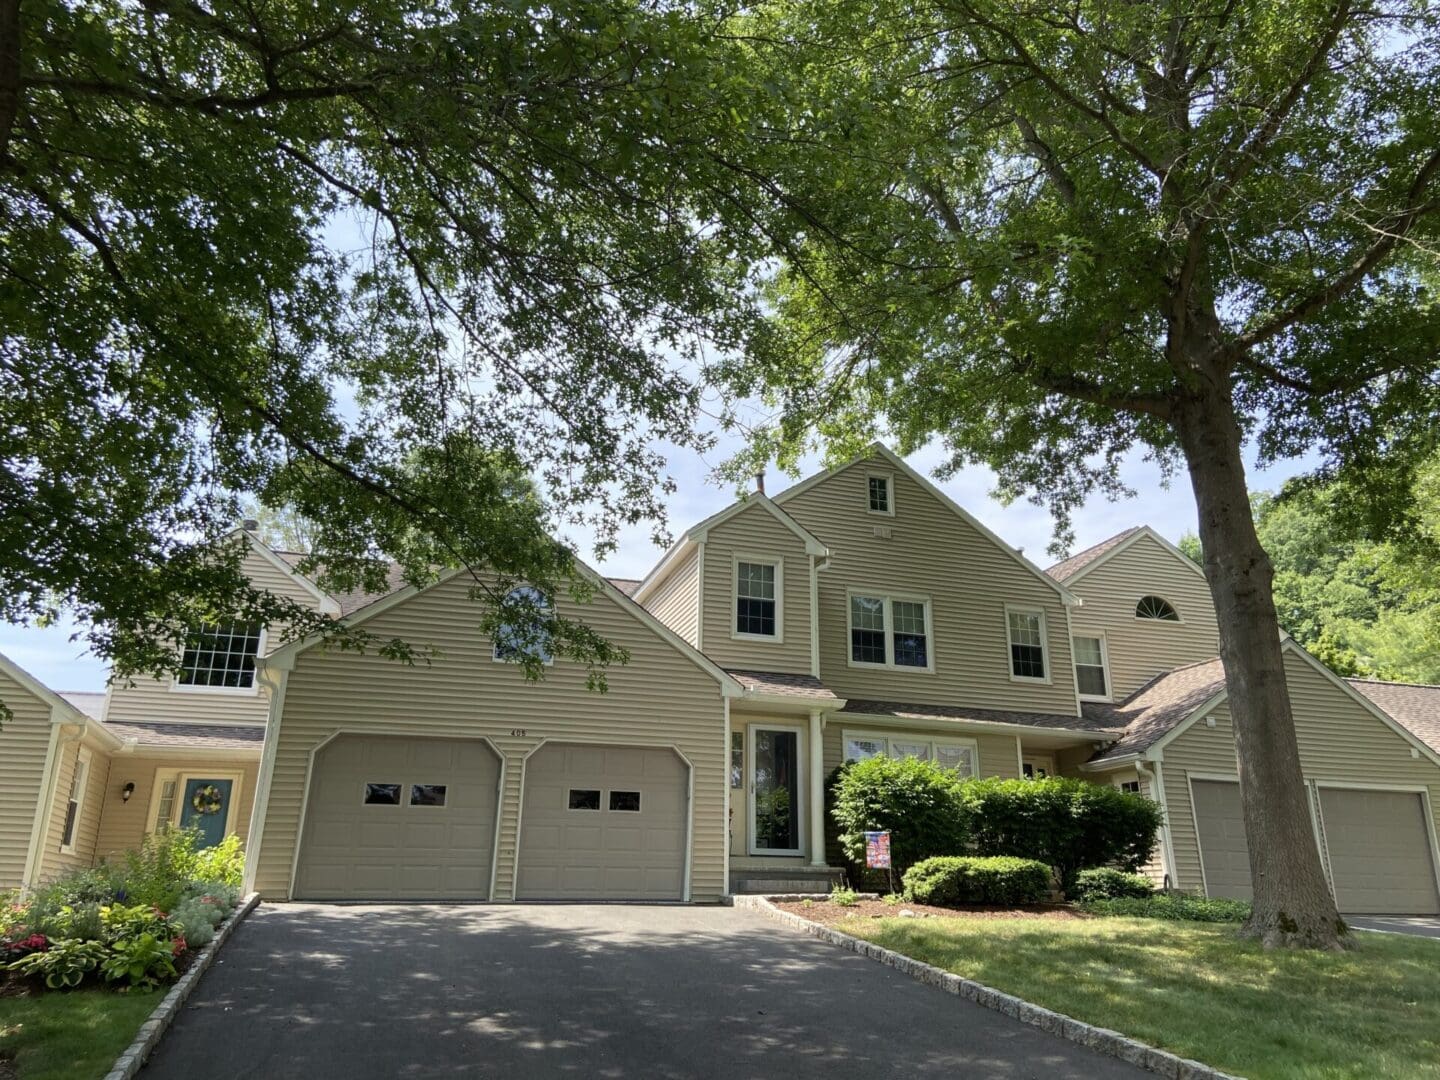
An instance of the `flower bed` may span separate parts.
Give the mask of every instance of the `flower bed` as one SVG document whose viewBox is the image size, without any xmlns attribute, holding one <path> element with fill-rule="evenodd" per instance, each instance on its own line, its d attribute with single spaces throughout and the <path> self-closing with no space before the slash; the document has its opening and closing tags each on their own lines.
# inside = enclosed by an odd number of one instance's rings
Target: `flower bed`
<svg viewBox="0 0 1440 1080">
<path fill-rule="evenodd" d="M 0 966 L 7 974 L 7 992 L 34 993 L 98 985 L 120 990 L 149 989 L 174 980 L 184 969 L 191 953 L 213 939 L 216 927 L 238 907 L 243 859 L 237 838 L 231 837 L 217 847 L 197 851 L 198 832 L 178 830 L 148 836 L 140 848 L 94 869 L 70 872 L 21 896 L 0 897 Z"/>
</svg>

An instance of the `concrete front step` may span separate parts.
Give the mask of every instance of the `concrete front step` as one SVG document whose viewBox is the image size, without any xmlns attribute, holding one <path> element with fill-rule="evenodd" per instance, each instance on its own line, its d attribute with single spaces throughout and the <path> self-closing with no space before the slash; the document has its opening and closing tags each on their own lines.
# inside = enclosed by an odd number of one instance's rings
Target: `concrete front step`
<svg viewBox="0 0 1440 1080">
<path fill-rule="evenodd" d="M 844 870 L 836 867 L 785 866 L 772 869 L 758 868 L 733 868 L 730 873 L 730 892 L 736 895 L 796 894 L 828 894 L 832 887 L 843 882 Z"/>
</svg>

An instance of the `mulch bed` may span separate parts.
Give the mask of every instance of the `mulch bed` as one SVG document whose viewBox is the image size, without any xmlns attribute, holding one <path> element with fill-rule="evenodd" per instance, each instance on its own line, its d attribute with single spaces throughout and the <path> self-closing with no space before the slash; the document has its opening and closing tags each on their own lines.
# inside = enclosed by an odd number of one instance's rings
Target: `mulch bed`
<svg viewBox="0 0 1440 1080">
<path fill-rule="evenodd" d="M 977 905 L 953 908 L 911 903 L 889 904 L 879 900 L 860 900 L 849 906 L 838 905 L 826 900 L 816 900 L 807 905 L 802 901 L 775 901 L 777 908 L 826 925 L 834 925 L 850 919 L 911 918 L 947 918 L 994 920 L 1033 919 L 1064 920 L 1082 920 L 1090 917 L 1069 905 L 1057 904 L 1017 906 L 997 906 Z"/>
</svg>

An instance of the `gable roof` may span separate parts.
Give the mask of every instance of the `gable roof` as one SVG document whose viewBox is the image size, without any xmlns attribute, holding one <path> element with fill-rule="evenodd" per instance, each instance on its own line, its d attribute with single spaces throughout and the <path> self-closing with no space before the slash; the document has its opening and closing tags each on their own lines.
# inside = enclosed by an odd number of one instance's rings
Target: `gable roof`
<svg viewBox="0 0 1440 1080">
<path fill-rule="evenodd" d="M 1440 685 L 1386 682 L 1377 680 L 1351 678 L 1345 681 L 1435 751 L 1440 754 Z"/>
<path fill-rule="evenodd" d="M 1048 568 L 1045 572 L 1057 581 L 1062 581 L 1073 586 L 1083 576 L 1131 547 L 1142 539 L 1148 537 L 1170 553 L 1191 571 L 1204 578 L 1204 571 L 1180 549 L 1148 525 L 1140 525 L 1129 528 Z"/>
<path fill-rule="evenodd" d="M 1094 723 L 1107 727 L 1122 728 L 1124 733 L 1114 744 L 1093 756 L 1090 762 L 1099 763 L 1138 755 L 1150 749 L 1185 720 L 1207 704 L 1222 699 L 1225 691 L 1225 676 L 1221 660 L 1217 657 L 1164 672 L 1143 685 L 1121 702 L 1114 704 L 1082 702 L 1082 713 Z"/>
<path fill-rule="evenodd" d="M 123 740 L 136 743 L 140 747 L 169 747 L 220 750 L 252 750 L 258 752 L 263 744 L 266 727 L 259 725 L 141 721 L 117 721 L 106 724 L 108 729 Z"/>
<path fill-rule="evenodd" d="M 704 542 L 708 531 L 722 524 L 742 512 L 753 507 L 761 508 L 792 533 L 804 544 L 807 555 L 824 557 L 830 554 L 829 548 L 785 512 L 765 493 L 757 491 L 733 502 L 717 513 L 688 528 L 662 558 L 628 594 L 640 601 L 657 587 L 697 544 Z"/>
<path fill-rule="evenodd" d="M 296 569 L 299 559 L 290 560 L 269 546 L 254 533 L 241 527 L 230 534 L 242 537 L 254 552 L 280 572 L 294 579 L 301 588 L 314 597 L 323 613 L 336 616 L 341 613 L 337 598 L 324 590 L 316 583 Z"/>
<path fill-rule="evenodd" d="M 95 719 L 77 706 L 46 686 L 38 679 L 4 654 L 0 652 L 0 672 L 8 676 L 25 690 L 50 708 L 52 721 L 62 723 L 85 724 Z"/>
<path fill-rule="evenodd" d="M 637 602 L 575 556 L 575 564 L 579 574 L 589 580 L 603 594 L 714 678 L 720 684 L 722 696 L 741 696 L 743 688 L 734 678 L 664 624 Z M 344 619 L 351 626 L 360 625 L 420 594 L 447 582 L 465 571 L 451 568 L 423 588 L 407 585 L 380 597 Z M 295 657 L 320 643 L 319 637 L 312 636 L 290 642 L 256 661 L 262 669 L 291 670 Z"/>
<path fill-rule="evenodd" d="M 775 496 L 773 501 L 781 506 L 817 484 L 866 460 L 872 456 L 878 456 L 932 496 L 1040 581 L 1058 593 L 1067 604 L 1078 606 L 1080 599 L 1056 579 L 1050 576 L 947 495 L 936 485 L 883 443 L 877 441 L 872 443 L 866 454 L 808 477 Z"/>
<path fill-rule="evenodd" d="M 372 592 L 362 589 L 346 591 L 334 591 L 327 593 L 338 606 L 338 610 L 332 613 L 344 616 L 353 613 L 381 598 L 399 590 L 406 584 L 400 564 L 390 561 L 387 566 L 385 587 L 380 592 Z M 308 557 L 310 553 L 279 550 L 275 550 L 274 554 L 292 568 L 297 566 Z M 296 571 L 291 570 L 303 580 L 307 580 Z"/>
</svg>

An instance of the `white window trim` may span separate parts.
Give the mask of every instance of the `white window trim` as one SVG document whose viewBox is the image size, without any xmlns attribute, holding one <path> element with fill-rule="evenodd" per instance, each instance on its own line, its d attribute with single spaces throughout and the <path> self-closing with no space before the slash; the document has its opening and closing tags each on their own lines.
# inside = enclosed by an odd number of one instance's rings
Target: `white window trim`
<svg viewBox="0 0 1440 1080">
<path fill-rule="evenodd" d="M 581 786 L 571 787 L 567 785 L 563 790 L 564 794 L 563 798 L 564 808 L 568 813 L 579 813 L 583 814 L 604 812 L 606 800 L 606 789 L 602 787 L 597 789 Z M 570 805 L 570 795 L 571 791 L 597 791 L 599 795 L 599 804 L 593 809 L 582 807 L 574 807 Z"/>
<path fill-rule="evenodd" d="M 750 641 L 771 644 L 784 644 L 784 559 L 782 555 L 733 552 L 732 556 L 729 621 L 730 639 L 740 641 Z M 775 618 L 776 632 L 773 636 L 738 632 L 736 628 L 738 593 L 738 567 L 741 562 L 772 566 L 775 571 Z"/>
<path fill-rule="evenodd" d="M 852 668 L 934 674 L 935 670 L 934 604 L 931 596 L 855 587 L 846 590 L 846 634 L 845 647 L 848 666 Z M 853 650 L 853 614 L 851 599 L 856 596 L 881 600 L 884 605 L 886 623 L 884 635 L 886 659 L 884 663 L 855 661 Z M 924 604 L 925 615 L 926 653 L 927 662 L 925 666 L 895 664 L 893 637 L 896 629 L 892 606 L 895 601 Z"/>
<path fill-rule="evenodd" d="M 172 675 L 170 691 L 185 694 L 236 696 L 257 696 L 260 691 L 260 680 L 257 673 L 252 668 L 252 681 L 249 687 L 232 687 L 186 684 L 180 683 L 178 673 Z M 267 656 L 268 629 L 262 625 L 259 635 L 256 654 L 257 659 Z"/>
<path fill-rule="evenodd" d="M 490 646 L 490 654 L 493 663 L 506 664 L 517 664 L 523 662 L 520 658 L 504 657 L 498 655 L 499 641 L 492 636 Z M 541 591 L 528 583 L 522 583 L 515 586 L 508 592 L 507 596 L 520 589 L 529 588 Z M 550 656 L 541 661 L 542 666 L 550 667 L 554 665 L 553 647 Z M 553 613 L 553 600 L 540 592 L 545 604 Z"/>
<path fill-rule="evenodd" d="M 1186 621 L 1176 605 L 1165 596 L 1157 592 L 1144 592 L 1134 601 L 1130 608 L 1132 620 L 1138 623 L 1149 625 L 1176 626 L 1184 625 Z M 1153 596 L 1159 598 L 1169 605 L 1176 615 L 1176 619 L 1172 620 L 1138 616 L 1137 611 L 1140 601 L 1149 596 Z"/>
<path fill-rule="evenodd" d="M 89 783 L 92 754 L 88 748 L 80 747 L 77 752 L 76 763 L 71 782 L 70 793 L 67 797 L 65 819 L 62 819 L 62 842 L 59 848 L 60 854 L 70 854 L 76 850 L 76 840 L 79 836 Z M 67 819 L 73 826 L 68 842 L 63 834 L 64 823 Z M 73 802 L 76 808 L 72 819 L 69 813 L 69 806 Z"/>
<path fill-rule="evenodd" d="M 972 777 L 977 778 L 981 776 L 978 739 L 966 736 L 952 736 L 927 732 L 909 732 L 879 731 L 860 729 L 843 729 L 841 747 L 842 760 L 848 760 L 844 756 L 846 746 L 851 739 L 877 740 L 885 744 L 885 756 L 891 756 L 890 749 L 893 742 L 929 742 L 932 762 L 936 761 L 936 749 L 937 745 L 964 747 L 970 749 L 973 766 Z"/>
<path fill-rule="evenodd" d="M 1071 648 L 1072 662 L 1072 669 L 1078 669 L 1079 665 L 1076 658 L 1074 642 L 1076 638 L 1097 638 L 1100 643 L 1101 661 L 1107 692 L 1104 696 L 1087 694 L 1079 690 L 1078 670 L 1074 671 L 1078 697 L 1082 701 L 1109 702 L 1113 701 L 1113 686 L 1108 655 L 1108 642 L 1104 632 L 1096 634 L 1088 633 L 1072 634 Z"/>
<path fill-rule="evenodd" d="M 865 472 L 864 506 L 867 514 L 875 516 L 895 517 L 895 492 L 894 473 L 889 471 L 872 469 Z M 873 478 L 886 480 L 887 502 L 887 510 L 875 510 L 870 507 L 869 490 L 869 481 Z"/>
<path fill-rule="evenodd" d="M 1053 679 L 1053 665 L 1049 646 L 1047 614 L 1043 608 L 1006 604 L 1004 608 L 1005 655 L 1008 676 L 1011 682 L 1045 685 L 1051 684 Z M 1012 613 L 1039 616 L 1042 659 L 1046 673 L 1044 677 L 1022 676 L 1015 674 L 1009 618 Z"/>
</svg>

